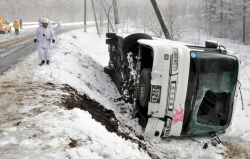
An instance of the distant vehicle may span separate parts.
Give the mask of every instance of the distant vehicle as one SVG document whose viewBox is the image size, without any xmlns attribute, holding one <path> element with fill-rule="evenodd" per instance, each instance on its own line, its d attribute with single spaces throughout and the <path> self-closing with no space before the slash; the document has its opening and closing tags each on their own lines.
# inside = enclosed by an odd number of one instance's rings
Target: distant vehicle
<svg viewBox="0 0 250 159">
<path fill-rule="evenodd" d="M 11 32 L 11 28 L 10 23 L 9 23 L 5 20 L 3 19 L 5 18 L 0 17 L 0 32 L 4 34 L 7 32 L 11 33 L 9 32 Z"/>
<path fill-rule="evenodd" d="M 205 47 L 186 44 L 179 42 L 163 39 L 153 38 L 146 34 L 139 33 L 126 36 L 114 33 L 106 33 L 106 42 L 109 46 L 109 51 L 110 57 L 109 64 L 103 71 L 110 75 L 122 95 L 123 100 L 132 104 L 132 110 L 139 118 L 141 123 L 145 128 L 145 136 L 159 141 L 161 137 L 178 136 L 184 136 L 214 133 L 227 129 L 231 124 L 235 110 L 239 86 L 239 81 L 240 63 L 238 57 L 234 54 L 227 52 L 225 48 L 212 41 L 207 41 Z"/>
</svg>

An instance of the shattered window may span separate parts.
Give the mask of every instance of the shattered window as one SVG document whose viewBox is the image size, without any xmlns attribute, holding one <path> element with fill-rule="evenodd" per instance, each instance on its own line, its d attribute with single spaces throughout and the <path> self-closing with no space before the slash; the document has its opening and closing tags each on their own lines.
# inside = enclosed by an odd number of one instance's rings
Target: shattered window
<svg viewBox="0 0 250 159">
<path fill-rule="evenodd" d="M 199 134 L 216 131 L 222 130 L 228 127 L 230 123 L 232 115 L 235 90 L 236 88 L 238 72 L 238 63 L 237 58 L 223 54 L 207 53 L 201 52 L 197 52 L 197 58 L 196 64 L 197 72 L 196 85 L 194 89 L 196 93 L 196 99 L 194 94 L 192 98 L 193 110 L 189 125 L 188 134 Z"/>
</svg>

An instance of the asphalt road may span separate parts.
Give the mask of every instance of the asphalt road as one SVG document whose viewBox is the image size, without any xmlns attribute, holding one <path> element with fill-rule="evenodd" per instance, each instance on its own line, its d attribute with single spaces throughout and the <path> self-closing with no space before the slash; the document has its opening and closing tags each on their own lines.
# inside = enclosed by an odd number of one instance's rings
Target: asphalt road
<svg viewBox="0 0 250 159">
<path fill-rule="evenodd" d="M 30 54 L 36 51 L 37 49 L 36 44 L 34 44 L 33 39 L 34 34 L 30 34 L 20 38 L 16 39 L 12 41 L 8 41 L 3 43 L 0 43 L 0 76 L 4 74 L 4 72 L 8 71 L 10 68 L 14 66 L 19 62 L 23 60 Z M 75 25 L 71 26 L 67 26 L 63 27 L 59 30 L 55 30 L 55 32 L 56 36 L 57 36 L 65 32 L 72 30 L 83 28 L 83 25 Z"/>
</svg>

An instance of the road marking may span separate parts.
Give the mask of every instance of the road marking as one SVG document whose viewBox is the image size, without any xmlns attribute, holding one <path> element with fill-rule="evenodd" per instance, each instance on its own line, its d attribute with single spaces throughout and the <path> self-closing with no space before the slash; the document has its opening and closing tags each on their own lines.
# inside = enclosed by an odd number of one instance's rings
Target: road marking
<svg viewBox="0 0 250 159">
<path fill-rule="evenodd" d="M 25 36 L 14 40 L 12 41 L 6 42 L 2 44 L 0 44 L 0 48 L 5 46 L 10 45 L 14 43 L 16 43 L 22 40 L 24 40 L 33 36 L 35 35 L 33 34 L 32 34 Z"/>
</svg>

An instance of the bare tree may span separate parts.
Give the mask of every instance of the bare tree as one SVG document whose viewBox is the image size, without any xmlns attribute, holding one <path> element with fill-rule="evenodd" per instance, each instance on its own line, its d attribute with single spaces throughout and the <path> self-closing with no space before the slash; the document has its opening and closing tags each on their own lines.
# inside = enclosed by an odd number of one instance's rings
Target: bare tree
<svg viewBox="0 0 250 159">
<path fill-rule="evenodd" d="M 181 9 L 180 11 L 178 2 L 171 0 L 169 0 L 165 7 L 164 12 L 163 10 L 163 15 L 164 19 L 167 24 L 169 31 L 169 32 L 171 39 L 175 40 L 179 40 L 179 37 L 180 39 L 182 33 L 186 30 L 184 29 L 185 25 L 185 22 L 186 21 L 182 20 L 186 18 L 182 18 L 181 13 Z"/>
<path fill-rule="evenodd" d="M 24 8 L 24 4 L 26 3 L 26 0 L 14 0 L 13 3 L 10 4 L 13 6 L 14 11 L 14 15 L 15 19 L 21 16 L 20 15 L 20 14 L 23 8 Z"/>
<path fill-rule="evenodd" d="M 111 19 L 110 14 L 110 10 L 112 6 L 112 3 L 111 3 L 108 5 L 104 0 L 100 0 L 100 5 L 104 11 L 105 14 L 107 19 L 108 19 L 108 26 L 110 26 L 112 31 L 113 33 L 114 31 L 114 29 L 110 19 Z"/>
<path fill-rule="evenodd" d="M 162 29 L 164 34 L 167 40 L 168 39 L 172 39 L 170 35 L 166 25 L 163 19 L 159 8 L 155 0 L 150 0 L 155 11 L 155 15 L 156 14 Z"/>
<path fill-rule="evenodd" d="M 151 6 L 150 7 L 150 3 L 144 3 L 146 4 L 141 4 L 143 5 L 143 9 L 141 10 L 140 11 L 141 14 L 139 20 L 140 18 L 139 23 L 142 28 L 144 28 L 144 33 L 148 32 L 152 32 L 154 35 L 155 36 L 161 38 L 163 35 L 162 29 L 158 20 Z"/>
</svg>

